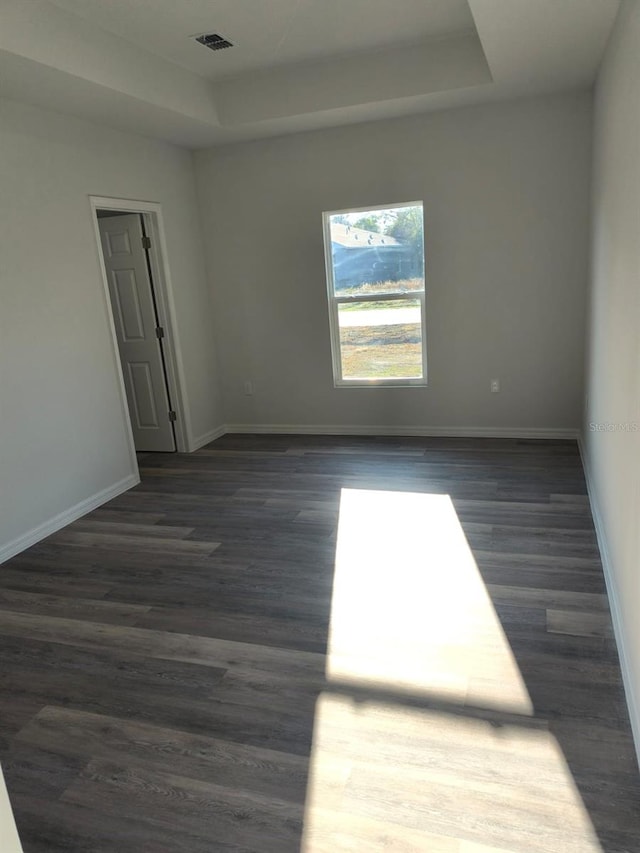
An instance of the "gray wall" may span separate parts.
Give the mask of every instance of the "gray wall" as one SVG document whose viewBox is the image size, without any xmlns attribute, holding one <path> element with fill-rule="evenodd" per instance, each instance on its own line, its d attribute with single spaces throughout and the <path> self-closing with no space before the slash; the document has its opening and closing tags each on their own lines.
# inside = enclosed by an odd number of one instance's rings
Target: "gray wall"
<svg viewBox="0 0 640 853">
<path fill-rule="evenodd" d="M 90 194 L 154 201 L 162 204 L 186 381 L 192 440 L 221 424 L 209 291 L 207 285 L 191 153 L 10 101 L 0 101 L 0 558 L 35 529 L 130 476 L 132 470 L 98 254 L 89 201 Z"/>
<path fill-rule="evenodd" d="M 605 564 L 609 578 L 610 596 L 637 745 L 640 750 L 640 523 L 640 98 L 640 5 L 628 1 L 623 5 L 599 75 L 595 101 L 592 262 L 587 389 L 584 435 L 585 460 Z"/>
<path fill-rule="evenodd" d="M 582 410 L 586 286 L 587 282 L 591 99 L 587 93 L 534 99 L 317 132 L 199 152 L 195 160 L 209 260 L 222 371 L 225 423 L 248 425 L 310 425 L 556 429 L 578 429 Z M 415 200 L 424 200 L 426 234 L 429 385 L 427 389 L 334 389 L 332 379 L 321 223 L 321 211 Z M 502 393 L 490 394 L 490 378 L 501 379 Z M 255 396 L 244 396 L 244 380 L 255 383 Z"/>
</svg>

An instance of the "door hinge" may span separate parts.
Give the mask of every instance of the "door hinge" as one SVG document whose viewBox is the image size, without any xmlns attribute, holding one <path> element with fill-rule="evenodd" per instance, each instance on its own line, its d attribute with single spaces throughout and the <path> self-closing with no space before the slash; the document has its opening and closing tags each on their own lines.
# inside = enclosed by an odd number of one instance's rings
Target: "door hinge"
<svg viewBox="0 0 640 853">
<path fill-rule="evenodd" d="M 165 333 L 163 327 L 159 326 L 160 327 L 156 327 L 155 333 L 157 338 L 160 339 L 164 338 Z"/>
<path fill-rule="evenodd" d="M 143 248 L 148 249 L 152 248 L 151 247 L 151 241 L 149 237 L 143 235 L 142 240 L 142 244 Z"/>
<path fill-rule="evenodd" d="M 171 422 L 175 422 L 177 419 L 177 415 L 175 411 L 169 411 L 168 415 Z"/>
</svg>

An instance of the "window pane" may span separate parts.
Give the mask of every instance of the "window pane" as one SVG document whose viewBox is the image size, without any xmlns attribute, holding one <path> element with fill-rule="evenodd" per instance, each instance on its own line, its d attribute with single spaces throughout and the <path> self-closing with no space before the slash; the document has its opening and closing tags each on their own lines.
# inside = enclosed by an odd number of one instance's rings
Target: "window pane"
<svg viewBox="0 0 640 853">
<path fill-rule="evenodd" d="M 416 299 L 370 302 L 338 303 L 338 311 L 342 372 L 342 379 L 402 379 L 423 377 L 421 308 L 420 301 Z"/>
<path fill-rule="evenodd" d="M 335 295 L 354 295 L 424 290 L 423 212 L 421 204 L 379 210 L 334 214 L 329 217 L 334 290 Z"/>
</svg>

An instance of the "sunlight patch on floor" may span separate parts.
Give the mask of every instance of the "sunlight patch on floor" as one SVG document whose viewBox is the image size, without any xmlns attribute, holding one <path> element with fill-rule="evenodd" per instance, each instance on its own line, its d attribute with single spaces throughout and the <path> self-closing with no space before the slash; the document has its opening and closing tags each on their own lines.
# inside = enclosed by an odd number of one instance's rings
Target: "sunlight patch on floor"
<svg viewBox="0 0 640 853">
<path fill-rule="evenodd" d="M 328 682 L 336 681 L 433 696 L 440 700 L 532 715 L 532 703 L 510 647 L 474 559 L 449 495 L 344 489 L 341 496 L 327 667 Z"/>
<path fill-rule="evenodd" d="M 602 853 L 602 849 L 562 751 L 545 722 L 533 719 L 534 709 L 515 658 L 471 552 L 450 497 L 446 495 L 342 489 L 327 663 L 327 688 L 317 701 L 302 845 L 303 853 L 380 853 Z"/>
<path fill-rule="evenodd" d="M 602 849 L 556 738 L 542 726 L 494 725 L 481 719 L 375 701 L 356 702 L 350 697 L 326 693 L 318 697 L 302 845 L 303 853 L 376 853 L 383 850 L 404 853 L 602 853 Z"/>
</svg>

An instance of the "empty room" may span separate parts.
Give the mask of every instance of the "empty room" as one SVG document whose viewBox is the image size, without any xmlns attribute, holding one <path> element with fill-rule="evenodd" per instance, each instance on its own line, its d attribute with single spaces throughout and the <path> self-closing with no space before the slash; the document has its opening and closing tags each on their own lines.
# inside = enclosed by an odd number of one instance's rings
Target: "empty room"
<svg viewBox="0 0 640 853">
<path fill-rule="evenodd" d="M 640 4 L 629 0 L 0 0 L 0 850 L 7 853 L 632 853 L 640 852 L 640 358 Z"/>
</svg>

